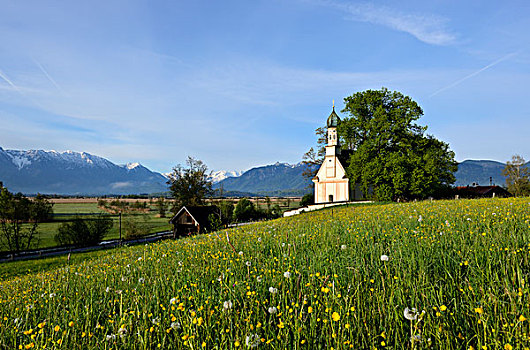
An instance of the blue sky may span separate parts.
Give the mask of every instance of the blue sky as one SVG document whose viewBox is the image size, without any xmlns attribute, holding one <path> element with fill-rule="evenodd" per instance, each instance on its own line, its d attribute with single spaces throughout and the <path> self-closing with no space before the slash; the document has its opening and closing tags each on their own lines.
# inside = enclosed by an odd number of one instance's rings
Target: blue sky
<svg viewBox="0 0 530 350">
<path fill-rule="evenodd" d="M 0 20 L 0 147 L 11 149 L 32 149 L 85 151 L 119 163 L 138 161 L 154 170 L 166 172 L 190 155 L 203 160 L 213 170 L 241 170 L 278 161 L 296 163 L 315 141 L 314 129 L 324 124 L 334 98 L 340 111 L 343 98 L 357 91 L 385 87 L 403 92 L 421 105 L 425 114 L 420 123 L 429 127 L 427 132 L 449 143 L 459 161 L 470 159 L 508 160 L 515 152 L 530 159 L 529 131 L 530 127 L 530 1 L 380 1 L 366 2 L 334 0 L 252 1 L 7 1 L 1 0 Z"/>
</svg>

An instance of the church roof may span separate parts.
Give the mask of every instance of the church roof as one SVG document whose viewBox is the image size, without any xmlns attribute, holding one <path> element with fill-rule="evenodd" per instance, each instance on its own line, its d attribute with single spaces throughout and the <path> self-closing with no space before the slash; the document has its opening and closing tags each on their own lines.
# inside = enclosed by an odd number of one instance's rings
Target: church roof
<svg viewBox="0 0 530 350">
<path fill-rule="evenodd" d="M 340 118 L 339 117 L 336 113 L 333 106 L 333 108 L 332 112 L 330 115 L 327 120 L 327 126 L 328 128 L 333 127 L 337 127 L 340 122 Z"/>
</svg>

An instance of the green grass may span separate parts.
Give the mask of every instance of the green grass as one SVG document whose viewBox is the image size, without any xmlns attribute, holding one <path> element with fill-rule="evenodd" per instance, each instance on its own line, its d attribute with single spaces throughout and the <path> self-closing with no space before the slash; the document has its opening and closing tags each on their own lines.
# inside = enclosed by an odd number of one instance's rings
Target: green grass
<svg viewBox="0 0 530 350">
<path fill-rule="evenodd" d="M 75 213 L 79 214 L 98 213 L 104 212 L 105 211 L 98 207 L 97 203 L 55 203 L 53 206 L 53 211 L 57 214 L 65 214 Z"/>
<path fill-rule="evenodd" d="M 529 346 L 530 290 L 527 285 L 530 274 L 530 198 L 517 199 L 469 200 L 357 206 L 330 209 L 236 228 L 217 233 L 76 256 L 65 266 L 65 259 L 14 263 L 8 268 L 19 272 L 43 270 L 8 278 L 0 284 L 0 347 L 11 348 L 30 346 L 75 349 L 150 349 L 154 348 L 227 349 L 246 348 L 246 342 L 259 344 L 259 348 L 282 349 L 413 349 L 523 349 Z M 413 308 L 418 312 L 404 312 Z"/>
<path fill-rule="evenodd" d="M 38 239 L 37 244 L 33 247 L 34 249 L 56 247 L 57 244 L 54 238 L 61 224 L 70 220 L 78 214 L 110 214 L 97 207 L 97 203 L 56 203 L 53 208 L 55 214 L 62 214 L 54 217 L 54 221 L 50 222 L 40 223 L 38 229 Z M 156 217 L 157 212 L 152 208 L 148 213 L 134 212 L 123 214 L 122 221 L 122 225 L 127 218 L 131 218 L 135 221 L 144 223 L 146 228 L 144 233 L 145 235 L 163 231 L 171 230 L 171 226 L 169 223 L 169 217 L 163 218 Z M 112 218 L 113 220 L 113 227 L 104 238 L 106 240 L 116 239 L 120 237 L 119 230 L 119 217 L 114 214 Z M 2 243 L 0 251 L 8 251 L 6 246 Z M 122 238 L 125 238 L 125 226 L 122 226 Z M 82 219 L 89 216 L 81 215 Z"/>
</svg>

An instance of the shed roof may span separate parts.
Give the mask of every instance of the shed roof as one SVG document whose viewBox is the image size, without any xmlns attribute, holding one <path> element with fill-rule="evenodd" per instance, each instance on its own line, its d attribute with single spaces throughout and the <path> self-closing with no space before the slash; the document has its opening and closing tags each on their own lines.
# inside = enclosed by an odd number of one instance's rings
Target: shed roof
<svg viewBox="0 0 530 350">
<path fill-rule="evenodd" d="M 203 226 L 207 225 L 209 221 L 208 217 L 211 214 L 219 215 L 219 208 L 216 206 L 184 206 L 169 220 L 170 224 L 174 224 L 178 217 L 180 217 L 185 211 L 189 214 L 197 224 Z"/>
</svg>

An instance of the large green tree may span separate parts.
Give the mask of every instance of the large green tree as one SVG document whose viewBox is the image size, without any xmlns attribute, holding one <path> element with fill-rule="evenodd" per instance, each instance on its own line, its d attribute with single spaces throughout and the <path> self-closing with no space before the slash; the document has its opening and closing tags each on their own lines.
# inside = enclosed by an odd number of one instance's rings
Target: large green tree
<svg viewBox="0 0 530 350">
<path fill-rule="evenodd" d="M 508 191 L 515 196 L 523 196 L 530 195 L 530 171 L 525 162 L 524 158 L 519 155 L 513 155 L 511 161 L 508 161 L 503 171 L 503 175 L 506 176 L 506 183 Z"/>
<path fill-rule="evenodd" d="M 38 243 L 38 226 L 40 222 L 46 221 L 50 220 L 53 215 L 52 205 L 47 199 L 40 195 L 33 199 L 27 198 L 20 193 L 13 194 L 3 187 L 0 187 L 0 235 L 3 245 L 10 251 L 16 254 L 24 250 L 30 249 Z"/>
<path fill-rule="evenodd" d="M 188 157 L 185 167 L 180 164 L 173 168 L 172 172 L 169 176 L 168 184 L 175 200 L 175 204 L 173 211 L 175 212 L 185 205 L 196 206 L 205 205 L 204 198 L 211 196 L 213 192 L 212 188 L 213 184 L 210 178 L 210 174 L 207 167 L 203 162 L 192 157 Z"/>
<path fill-rule="evenodd" d="M 351 185 L 360 184 L 364 193 L 378 200 L 388 200 L 422 198 L 438 195 L 448 189 L 455 180 L 454 173 L 458 168 L 448 144 L 438 140 L 433 136 L 425 133 L 427 127 L 415 123 L 423 114 L 421 107 L 409 97 L 397 92 L 383 88 L 379 90 L 368 90 L 356 93 L 344 99 L 345 107 L 342 111 L 348 115 L 338 126 L 338 133 L 344 148 L 352 150 L 347 173 Z"/>
</svg>

